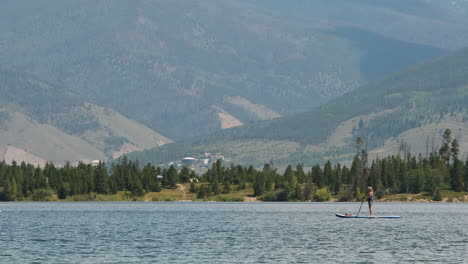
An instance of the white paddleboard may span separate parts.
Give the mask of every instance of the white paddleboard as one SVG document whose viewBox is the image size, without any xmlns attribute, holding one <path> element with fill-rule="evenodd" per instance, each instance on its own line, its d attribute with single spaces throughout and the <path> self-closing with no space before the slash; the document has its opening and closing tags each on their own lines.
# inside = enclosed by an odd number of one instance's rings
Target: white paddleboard
<svg viewBox="0 0 468 264">
<path fill-rule="evenodd" d="M 340 214 L 336 213 L 336 216 L 342 218 L 362 218 L 366 219 L 381 218 L 400 218 L 400 216 L 359 216 L 348 214 Z"/>
</svg>

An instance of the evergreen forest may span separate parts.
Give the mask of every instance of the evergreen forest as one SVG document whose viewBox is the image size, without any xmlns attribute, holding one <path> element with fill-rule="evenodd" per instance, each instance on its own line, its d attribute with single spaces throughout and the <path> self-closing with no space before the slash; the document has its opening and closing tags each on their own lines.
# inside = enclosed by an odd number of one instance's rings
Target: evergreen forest
<svg viewBox="0 0 468 264">
<path fill-rule="evenodd" d="M 253 190 L 252 196 L 264 201 L 327 201 L 335 197 L 340 201 L 361 200 L 368 185 L 374 187 L 377 198 L 396 193 L 417 193 L 426 192 L 436 200 L 441 200 L 440 190 L 468 191 L 468 157 L 465 161 L 459 160 L 459 144 L 448 128 L 443 135 L 443 143 L 441 147 L 433 150 L 425 156 L 410 154 L 408 146 L 402 146 L 402 150 L 399 154 L 369 161 L 361 138 L 356 139 L 356 154 L 351 166 L 333 164 L 329 161 L 323 166 L 315 165 L 307 172 L 302 164 L 288 166 L 282 175 L 272 164 L 266 164 L 260 170 L 251 166 L 245 167 L 233 164 L 226 166 L 219 160 L 212 164 L 211 168 L 200 176 L 186 166 L 179 170 L 174 166 L 167 168 L 159 168 L 149 163 L 141 168 L 138 161 L 132 161 L 124 157 L 107 167 L 105 163 L 95 165 L 81 163 L 76 166 L 66 165 L 59 168 L 50 163 L 46 164 L 43 168 L 23 163 L 18 165 L 15 161 L 11 165 L 0 162 L 0 201 L 21 201 L 25 200 L 44 201 L 55 195 L 60 199 L 65 199 L 69 196 L 89 194 L 113 194 L 123 190 L 131 196 L 140 196 L 150 192 L 159 192 L 163 189 L 175 189 L 178 183 L 190 183 L 189 191 L 196 194 L 197 199 L 208 200 L 211 196 L 249 188 Z"/>
</svg>

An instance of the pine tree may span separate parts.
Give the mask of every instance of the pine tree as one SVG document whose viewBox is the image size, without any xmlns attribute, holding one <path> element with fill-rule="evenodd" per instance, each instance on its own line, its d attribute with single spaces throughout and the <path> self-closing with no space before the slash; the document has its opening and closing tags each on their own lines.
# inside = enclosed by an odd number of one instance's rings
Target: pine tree
<svg viewBox="0 0 468 264">
<path fill-rule="evenodd" d="M 246 180 L 250 182 L 253 182 L 257 172 L 252 165 L 250 165 L 247 170 L 246 174 L 247 178 Z"/>
<path fill-rule="evenodd" d="M 223 189 L 222 193 L 225 194 L 227 194 L 231 192 L 231 183 L 230 185 L 229 181 L 225 181 L 223 184 Z"/>
<path fill-rule="evenodd" d="M 60 187 L 58 192 L 57 193 L 59 199 L 66 199 L 70 194 L 70 187 L 69 183 L 62 183 Z"/>
<path fill-rule="evenodd" d="M 262 172 L 253 172 L 257 175 L 261 174 L 262 180 L 264 185 L 262 186 L 263 190 L 263 192 L 271 190 L 273 187 L 276 188 L 284 187 L 285 184 L 290 181 L 294 182 L 296 178 L 296 182 L 298 181 L 297 180 L 291 166 L 289 173 L 288 180 L 284 176 L 280 178 L 278 174 L 277 176 L 277 169 L 273 167 L 273 166 L 269 164 L 265 164 L 263 168 Z"/>
<path fill-rule="evenodd" d="M 408 193 L 409 191 L 409 181 L 408 177 L 407 168 L 406 164 L 402 164 L 402 166 L 400 166 L 399 177 L 399 192 L 402 193 Z"/>
<path fill-rule="evenodd" d="M 190 169 L 186 166 L 184 166 L 181 171 L 179 175 L 179 178 L 182 183 L 187 183 L 189 181 L 190 177 L 190 173 L 191 173 Z"/>
<path fill-rule="evenodd" d="M 196 193 L 196 187 L 194 183 L 192 182 L 191 182 L 189 190 L 191 193 Z"/>
<path fill-rule="evenodd" d="M 440 189 L 437 189 L 435 192 L 433 199 L 435 201 L 442 201 L 442 198 L 444 197 L 442 197 Z"/>
<path fill-rule="evenodd" d="M 331 185 L 332 189 L 335 194 L 339 192 L 340 187 L 342 183 L 342 175 L 341 164 L 340 166 L 339 162 L 335 168 L 335 172 L 334 181 Z"/>
<path fill-rule="evenodd" d="M 450 180 L 451 188 L 454 190 L 458 191 L 462 191 L 465 189 L 464 184 L 464 173 L 465 173 L 463 164 L 456 156 L 451 167 L 450 175 L 451 181 Z"/>
<path fill-rule="evenodd" d="M 321 169 L 319 165 L 316 165 L 312 167 L 311 174 L 312 179 L 315 184 L 320 188 L 322 187 L 322 182 L 323 178 L 322 174 L 323 174 Z"/>
<path fill-rule="evenodd" d="M 302 199 L 301 195 L 302 197 L 301 187 L 299 183 L 297 183 L 294 187 L 293 195 L 292 195 L 290 199 L 295 200 L 300 200 Z"/>
<path fill-rule="evenodd" d="M 356 198 L 358 194 L 357 192 L 360 188 L 360 182 L 363 177 L 363 173 L 362 164 L 359 155 L 355 155 L 355 157 L 352 164 L 350 174 L 351 172 L 353 190 L 355 190 L 355 196 Z M 319 187 L 320 188 L 321 188 L 320 184 Z"/>
<path fill-rule="evenodd" d="M 426 168 L 424 171 L 424 175 L 426 176 L 425 187 L 425 191 L 426 191 L 430 192 L 433 197 L 439 189 L 440 190 L 443 184 L 443 177 L 440 171 L 430 168 Z"/>
<path fill-rule="evenodd" d="M 33 184 L 34 172 L 35 170 L 33 165 L 29 164 L 27 164 L 24 173 L 24 180 L 22 186 L 18 186 L 18 191 L 20 191 L 21 192 L 23 197 L 28 197 L 33 190 Z"/>
<path fill-rule="evenodd" d="M 220 191 L 218 179 L 216 178 L 214 178 L 210 184 L 211 192 L 212 193 L 215 195 L 221 194 L 219 193 L 222 191 Z"/>
<path fill-rule="evenodd" d="M 14 178 L 12 179 L 8 179 L 6 183 L 5 190 L 4 190 L 6 201 L 15 201 L 17 197 L 17 187 L 15 179 Z"/>
<path fill-rule="evenodd" d="M 95 171 L 95 189 L 97 193 L 103 194 L 107 194 L 109 191 L 108 178 L 107 169 L 105 165 L 105 164 L 100 162 L 97 167 Z"/>
<path fill-rule="evenodd" d="M 306 176 L 304 170 L 304 166 L 301 162 L 300 164 L 297 164 L 295 173 L 297 177 L 299 183 L 303 183 L 306 182 Z"/>
<path fill-rule="evenodd" d="M 443 135 L 443 138 L 442 145 L 439 150 L 439 154 L 442 159 L 448 164 L 450 159 L 451 154 L 450 149 L 450 145 L 452 141 L 451 129 L 446 129 Z"/>
<path fill-rule="evenodd" d="M 34 176 L 34 182 L 33 184 L 35 189 L 45 188 L 48 187 L 47 179 L 44 175 L 43 171 L 38 165 L 35 169 Z"/>
<path fill-rule="evenodd" d="M 96 192 L 96 184 L 95 186 L 96 181 L 95 176 L 96 178 L 95 171 L 95 167 L 90 164 L 86 164 L 88 165 L 84 166 L 85 172 L 85 188 L 86 186 L 85 193 Z"/>
<path fill-rule="evenodd" d="M 302 199 L 306 201 L 308 201 L 312 199 L 315 194 L 316 189 L 315 184 L 311 181 L 309 181 L 306 185 L 303 191 L 302 195 Z"/>
<path fill-rule="evenodd" d="M 286 181 L 288 185 L 294 188 L 297 183 L 297 178 L 295 174 L 294 170 L 293 170 L 291 165 L 288 165 L 283 176 Z"/>
<path fill-rule="evenodd" d="M 351 176 L 350 169 L 345 165 L 344 164 L 342 171 L 342 184 L 351 184 L 352 180 L 351 181 Z"/>
<path fill-rule="evenodd" d="M 175 188 L 178 181 L 178 172 L 176 168 L 172 165 L 171 165 L 167 173 L 168 183 L 168 184 L 171 188 Z"/>
<path fill-rule="evenodd" d="M 132 178 L 131 183 L 129 190 L 131 191 L 132 195 L 139 196 L 144 194 L 145 192 L 143 185 L 141 181 L 140 177 L 138 177 L 138 174 L 132 174 Z"/>
<path fill-rule="evenodd" d="M 380 169 L 381 167 L 381 169 L 382 187 L 387 188 L 388 188 L 388 181 L 387 164 L 387 159 L 382 159 Z"/>
<path fill-rule="evenodd" d="M 467 159 L 465 163 L 465 168 L 464 179 L 464 183 L 465 191 L 468 191 L 468 156 Z"/>
<path fill-rule="evenodd" d="M 410 183 L 409 188 L 409 190 L 413 193 L 418 193 L 422 192 L 425 188 L 425 182 L 424 175 L 424 171 L 417 169 L 416 169 L 408 172 L 408 178 Z"/>
<path fill-rule="evenodd" d="M 255 196 L 259 196 L 264 194 L 265 190 L 265 173 L 263 172 L 259 173 L 258 173 L 253 184 L 254 194 Z"/>
<path fill-rule="evenodd" d="M 48 180 L 49 185 L 52 189 L 56 190 L 59 188 L 62 181 L 60 175 L 55 167 L 52 163 L 47 162 L 43 170 L 44 170 L 44 174 L 45 176 Z M 27 165 L 23 162 L 21 165 L 21 167 L 23 171 L 27 169 Z"/>
<path fill-rule="evenodd" d="M 161 172 L 162 177 L 163 175 L 162 181 L 161 183 L 163 187 L 168 186 L 170 185 L 168 177 L 168 171 L 165 167 Z"/>
<path fill-rule="evenodd" d="M 330 186 L 331 183 L 334 183 L 335 179 L 334 181 L 333 169 L 330 161 L 328 160 L 325 165 L 324 168 L 323 174 L 323 178 L 322 187 L 329 186 Z"/>
<path fill-rule="evenodd" d="M 224 181 L 224 165 L 223 167 L 222 162 L 221 160 L 217 160 L 215 164 L 216 168 L 217 168 L 218 178 L 218 182 L 220 182 Z"/>
<path fill-rule="evenodd" d="M 210 187 L 208 185 L 202 184 L 204 185 L 200 185 L 197 189 L 197 197 L 198 199 L 202 199 L 206 198 L 210 196 Z"/>
<path fill-rule="evenodd" d="M 457 140 L 458 139 L 453 139 L 451 146 L 451 151 L 452 161 L 454 161 L 458 159 L 459 151 L 459 144 Z"/>
<path fill-rule="evenodd" d="M 386 170 L 388 182 L 388 188 L 389 188 L 393 191 L 397 191 L 397 177 L 398 169 L 397 167 L 398 161 L 396 161 L 402 158 L 395 158 L 395 156 L 391 156 L 386 164 L 387 166 Z"/>
</svg>

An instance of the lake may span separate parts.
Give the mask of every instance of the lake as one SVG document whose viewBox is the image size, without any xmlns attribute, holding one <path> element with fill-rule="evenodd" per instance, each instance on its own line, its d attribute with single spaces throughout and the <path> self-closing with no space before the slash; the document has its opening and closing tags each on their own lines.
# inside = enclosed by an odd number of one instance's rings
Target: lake
<svg viewBox="0 0 468 264">
<path fill-rule="evenodd" d="M 468 241 L 468 204 L 428 203 L 374 203 L 375 215 L 400 215 L 402 219 L 343 219 L 335 217 L 335 212 L 356 214 L 361 203 L 159 203 L 115 202 L 31 203 L 0 203 L 0 263 L 337 263 L 399 263 L 407 261 L 439 263 L 467 263 Z M 369 214 L 364 203 L 362 214 Z"/>
</svg>

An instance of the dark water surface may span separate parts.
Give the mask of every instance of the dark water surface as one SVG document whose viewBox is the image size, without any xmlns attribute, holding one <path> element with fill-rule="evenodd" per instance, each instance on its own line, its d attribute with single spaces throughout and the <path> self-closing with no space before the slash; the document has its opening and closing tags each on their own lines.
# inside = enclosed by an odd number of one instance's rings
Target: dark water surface
<svg viewBox="0 0 468 264">
<path fill-rule="evenodd" d="M 335 212 L 355 214 L 361 203 L 94 203 L 76 203 L 0 203 L 0 263 L 399 263 L 404 262 L 467 263 L 468 251 L 468 204 L 382 203 L 375 203 L 375 215 L 401 215 L 402 219 L 341 219 L 334 216 Z"/>
</svg>

